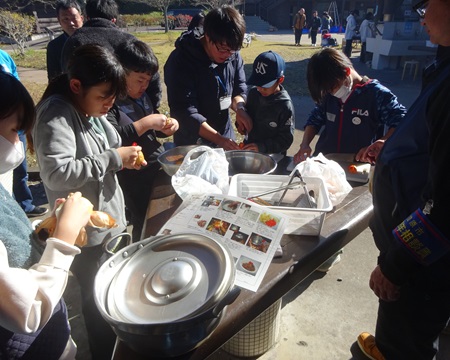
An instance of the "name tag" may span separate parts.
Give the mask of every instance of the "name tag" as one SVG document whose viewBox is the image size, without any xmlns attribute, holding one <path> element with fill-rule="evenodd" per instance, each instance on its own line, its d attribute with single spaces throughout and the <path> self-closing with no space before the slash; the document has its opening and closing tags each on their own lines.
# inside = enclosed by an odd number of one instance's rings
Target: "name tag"
<svg viewBox="0 0 450 360">
<path fill-rule="evenodd" d="M 219 99 L 220 101 L 220 109 L 223 110 L 229 109 L 229 108 L 231 105 L 231 96 L 224 96 Z"/>
</svg>

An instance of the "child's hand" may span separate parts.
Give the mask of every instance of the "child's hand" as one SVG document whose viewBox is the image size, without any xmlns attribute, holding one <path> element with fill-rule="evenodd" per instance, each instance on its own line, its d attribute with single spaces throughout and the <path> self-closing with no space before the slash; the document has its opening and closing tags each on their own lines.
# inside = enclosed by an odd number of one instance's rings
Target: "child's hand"
<svg viewBox="0 0 450 360">
<path fill-rule="evenodd" d="M 87 224 L 93 209 L 92 203 L 87 199 L 82 197 L 81 192 L 76 192 L 66 199 L 59 199 L 54 203 L 59 205 L 65 203 L 59 211 L 57 218 L 57 222 L 53 236 L 71 245 L 74 245 L 81 228 Z"/>
<path fill-rule="evenodd" d="M 148 165 L 146 164 L 148 163 L 144 160 L 143 164 L 137 165 L 136 162 L 137 158 L 138 160 L 139 152 L 143 149 L 139 146 L 129 146 L 127 147 L 121 147 L 117 149 L 118 152 L 122 160 L 123 166 L 125 168 L 130 169 L 134 169 L 138 170 L 142 166 Z"/>
<path fill-rule="evenodd" d="M 179 128 L 179 124 L 177 120 L 173 118 L 167 118 L 167 122 L 165 126 L 161 131 L 163 133 L 168 136 L 170 136 L 174 134 Z"/>
<path fill-rule="evenodd" d="M 167 121 L 167 116 L 163 114 L 152 114 L 147 116 L 146 115 L 147 124 L 148 122 L 148 127 L 149 129 L 153 129 L 157 131 L 161 131 L 166 125 Z"/>
<path fill-rule="evenodd" d="M 257 144 L 255 143 L 248 143 L 250 144 L 246 144 L 243 148 L 243 150 L 245 150 L 259 152 L 259 149 Z"/>
<path fill-rule="evenodd" d="M 236 114 L 236 127 L 239 128 L 243 129 L 244 133 L 239 133 L 244 134 L 248 133 L 252 130 L 253 124 L 252 118 L 244 111 L 238 111 Z"/>
</svg>

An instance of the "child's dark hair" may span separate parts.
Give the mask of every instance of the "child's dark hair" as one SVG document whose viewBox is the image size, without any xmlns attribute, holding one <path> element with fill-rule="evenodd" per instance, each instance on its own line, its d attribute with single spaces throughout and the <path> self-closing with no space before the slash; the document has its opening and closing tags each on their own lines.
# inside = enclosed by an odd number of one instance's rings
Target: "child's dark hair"
<svg viewBox="0 0 450 360">
<path fill-rule="evenodd" d="M 132 71 L 140 73 L 147 73 L 152 76 L 158 71 L 159 67 L 158 61 L 151 48 L 145 43 L 139 40 L 135 39 L 130 39 L 130 40 L 121 44 L 116 50 L 116 54 L 123 67 L 124 67 L 126 72 L 130 72 Z"/>
<path fill-rule="evenodd" d="M 67 74 L 62 74 L 51 81 L 47 87 L 42 97 L 41 101 L 55 94 L 59 94 L 69 98 L 71 97 L 71 91 L 69 85 L 69 79 L 76 79 L 80 80 L 83 89 L 87 90 L 92 87 L 104 83 L 110 83 L 111 85 L 109 96 L 115 96 L 121 98 L 126 97 L 127 92 L 125 71 L 116 56 L 109 49 L 93 44 L 79 46 L 75 51 L 69 61 Z"/>
<path fill-rule="evenodd" d="M 328 93 L 330 93 L 341 85 L 348 75 L 348 69 L 353 69 L 352 63 L 344 53 L 333 48 L 324 48 L 312 56 L 308 62 L 307 73 L 308 87 L 312 98 L 316 103 L 320 103 Z"/>
<path fill-rule="evenodd" d="M 2 121 L 6 118 L 17 112 L 19 113 L 18 122 L 18 130 L 20 130 L 27 134 L 28 144 L 29 148 L 32 149 L 32 143 L 31 136 L 28 136 L 33 126 L 35 119 L 35 108 L 33 100 L 27 90 L 19 80 L 18 80 L 12 75 L 3 71 L 2 67 L 0 65 L 0 121 Z"/>
<path fill-rule="evenodd" d="M 89 19 L 98 18 L 103 18 L 109 20 L 117 19 L 119 16 L 119 11 L 117 3 L 113 0 L 87 0 L 85 7 L 86 14 Z"/>
<path fill-rule="evenodd" d="M 204 34 L 207 35 L 214 44 L 226 43 L 232 50 L 238 50 L 241 48 L 246 29 L 245 22 L 243 18 L 237 10 L 233 7 L 227 5 L 212 10 L 205 16 L 204 25 Z"/>
</svg>

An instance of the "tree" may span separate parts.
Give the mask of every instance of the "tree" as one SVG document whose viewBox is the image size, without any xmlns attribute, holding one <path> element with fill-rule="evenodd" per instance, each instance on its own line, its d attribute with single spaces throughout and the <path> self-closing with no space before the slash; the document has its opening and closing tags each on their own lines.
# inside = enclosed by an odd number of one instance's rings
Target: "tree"
<svg viewBox="0 0 450 360">
<path fill-rule="evenodd" d="M 7 1 L 4 0 L 0 1 L 0 8 L 6 9 L 12 11 L 21 11 L 25 10 L 28 6 L 38 3 L 43 4 L 47 6 L 55 7 L 56 3 L 57 0 L 5 0 Z"/>
<path fill-rule="evenodd" d="M 165 30 L 166 34 L 169 30 L 169 26 L 168 11 L 169 6 L 175 3 L 179 2 L 179 0 L 141 0 L 141 2 L 145 3 L 162 11 L 163 13 L 165 26 Z"/>
<path fill-rule="evenodd" d="M 34 18 L 30 16 L 19 13 L 8 11 L 0 10 L 0 30 L 3 32 L 15 42 L 18 47 L 13 49 L 15 53 L 23 57 L 25 54 L 26 44 L 28 39 L 32 34 L 35 22 Z"/>
</svg>

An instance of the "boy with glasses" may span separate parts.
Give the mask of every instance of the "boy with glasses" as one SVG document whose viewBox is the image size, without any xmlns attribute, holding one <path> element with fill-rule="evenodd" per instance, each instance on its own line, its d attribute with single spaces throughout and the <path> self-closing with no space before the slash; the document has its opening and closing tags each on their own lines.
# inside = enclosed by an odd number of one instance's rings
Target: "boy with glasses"
<svg viewBox="0 0 450 360">
<path fill-rule="evenodd" d="M 224 6 L 211 10 L 206 16 L 204 22 L 204 35 L 197 32 L 184 32 L 176 42 L 176 47 L 170 55 L 164 67 L 164 79 L 167 86 L 168 99 L 171 115 L 179 121 L 180 128 L 174 135 L 174 142 L 178 145 L 202 144 L 222 148 L 226 150 L 235 150 L 240 149 L 235 141 L 235 135 L 230 116 L 229 109 L 233 109 L 236 113 L 237 124 L 248 132 L 252 126 L 251 120 L 244 109 L 247 88 L 245 81 L 244 64 L 239 51 L 242 45 L 245 32 L 245 24 L 244 20 L 237 10 L 229 6 Z"/>
</svg>

